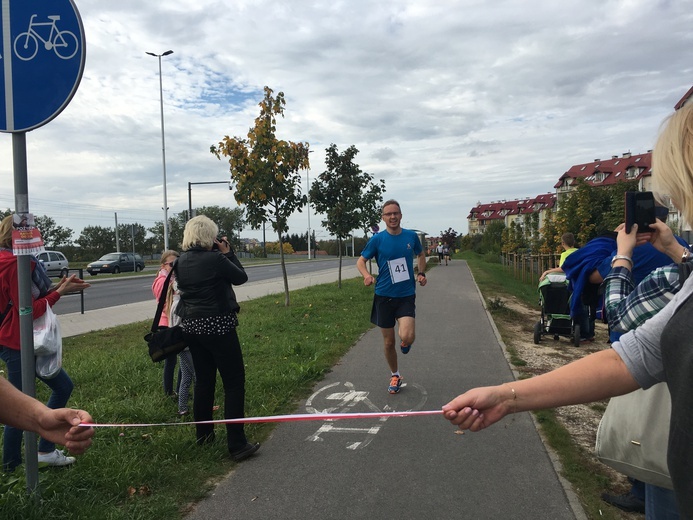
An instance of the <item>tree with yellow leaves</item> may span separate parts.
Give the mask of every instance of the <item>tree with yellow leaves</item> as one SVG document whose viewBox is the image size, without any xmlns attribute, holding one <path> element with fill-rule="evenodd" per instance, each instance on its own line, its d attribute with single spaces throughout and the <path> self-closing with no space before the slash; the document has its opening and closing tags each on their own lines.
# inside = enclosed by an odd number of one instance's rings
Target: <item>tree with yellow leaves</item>
<svg viewBox="0 0 693 520">
<path fill-rule="evenodd" d="M 255 125 L 248 130 L 247 138 L 225 136 L 216 146 L 212 145 L 210 150 L 219 160 L 223 156 L 228 159 L 230 170 L 231 180 L 235 188 L 234 197 L 239 204 L 245 204 L 247 221 L 255 230 L 268 220 L 279 237 L 280 246 L 282 242 L 282 234 L 288 231 L 287 219 L 295 211 L 301 211 L 307 202 L 307 196 L 301 192 L 301 170 L 309 169 L 309 143 L 280 140 L 276 136 L 276 124 L 277 116 L 284 116 L 284 93 L 280 92 L 273 96 L 273 90 L 264 86 L 264 98 L 259 104 L 261 113 L 255 120 Z M 289 306 L 290 298 L 284 256 L 284 248 L 279 247 L 285 292 L 285 305 Z"/>
</svg>

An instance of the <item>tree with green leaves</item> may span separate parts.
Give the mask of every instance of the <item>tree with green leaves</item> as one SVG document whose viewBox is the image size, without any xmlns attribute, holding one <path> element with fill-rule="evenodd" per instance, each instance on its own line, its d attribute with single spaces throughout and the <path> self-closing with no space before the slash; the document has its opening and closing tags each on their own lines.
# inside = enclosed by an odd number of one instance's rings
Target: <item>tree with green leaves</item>
<svg viewBox="0 0 693 520">
<path fill-rule="evenodd" d="M 276 135 L 276 126 L 277 116 L 284 116 L 285 97 L 282 91 L 273 96 L 273 90 L 266 86 L 264 99 L 259 103 L 260 114 L 245 138 L 225 136 L 218 144 L 210 146 L 210 150 L 219 160 L 223 156 L 228 159 L 230 170 L 231 180 L 235 187 L 234 197 L 239 204 L 245 204 L 248 223 L 255 229 L 260 228 L 266 221 L 270 222 L 282 244 L 282 235 L 288 231 L 287 221 L 290 215 L 296 211 L 300 211 L 307 202 L 307 198 L 301 191 L 301 180 L 300 171 L 309 169 L 309 144 L 302 142 L 297 143 L 278 139 Z M 289 306 L 290 298 L 283 248 L 279 247 L 285 292 L 285 305 Z"/>
<path fill-rule="evenodd" d="M 326 215 L 321 224 L 339 241 L 339 258 L 338 287 L 341 288 L 341 277 L 343 242 L 353 231 L 365 228 L 372 224 L 374 208 L 379 208 L 385 188 L 384 179 L 377 183 L 373 181 L 374 177 L 363 170 L 353 161 L 359 150 L 353 145 L 340 154 L 335 143 L 326 149 L 326 169 L 313 182 L 310 191 L 310 200 L 317 213 Z"/>
<path fill-rule="evenodd" d="M 502 252 L 517 253 L 522 251 L 527 248 L 526 238 L 522 224 L 514 220 L 513 220 L 508 227 L 505 227 L 502 232 Z"/>
<path fill-rule="evenodd" d="M 538 250 L 541 254 L 550 254 L 559 252 L 561 244 L 560 238 L 561 234 L 558 233 L 553 211 L 548 211 L 545 216 L 544 222 L 541 231 L 542 240 Z"/>
<path fill-rule="evenodd" d="M 440 238 L 443 243 L 448 245 L 450 249 L 456 247 L 457 241 L 457 237 L 460 235 L 453 229 L 448 227 L 448 230 L 443 232 L 442 230 L 440 233 Z"/>
<path fill-rule="evenodd" d="M 187 222 L 187 211 L 174 214 L 169 214 L 168 221 L 169 247 L 174 250 L 179 250 L 182 244 L 184 227 Z M 154 226 L 147 229 L 152 235 L 153 250 L 156 252 L 163 252 L 165 243 L 163 225 L 163 220 L 156 222 Z"/>
<path fill-rule="evenodd" d="M 35 219 L 36 226 L 39 230 L 43 239 L 45 245 L 47 249 L 58 249 L 70 245 L 72 241 L 73 230 L 69 228 L 63 227 L 56 224 L 55 220 L 48 216 L 36 216 Z"/>
<path fill-rule="evenodd" d="M 230 208 L 214 205 L 194 208 L 193 214 L 198 215 L 203 214 L 215 222 L 219 227 L 219 232 L 221 236 L 227 236 L 231 244 L 236 250 L 240 250 L 241 246 L 239 238 L 239 233 L 245 224 L 243 207 Z M 169 242 L 171 249 L 179 250 L 183 240 L 183 234 L 185 226 L 188 220 L 188 212 L 184 211 L 176 214 L 169 215 Z M 164 242 L 163 235 L 163 221 L 157 221 L 154 226 L 148 229 L 153 236 L 156 251 L 162 251 Z"/>
<path fill-rule="evenodd" d="M 542 239 L 539 230 L 539 212 L 533 212 L 524 216 L 524 223 L 525 241 L 533 253 L 537 253 L 541 247 Z"/>
<path fill-rule="evenodd" d="M 115 251 L 115 233 L 114 228 L 98 226 L 86 226 L 82 231 L 80 235 L 75 241 L 80 247 L 83 250 L 95 259 L 107 253 Z"/>
<path fill-rule="evenodd" d="M 120 250 L 126 252 L 146 252 L 146 230 L 144 226 L 138 223 L 127 224 L 125 223 L 118 223 L 118 236 L 120 244 Z M 133 229 L 134 231 L 134 238 L 133 235 Z M 147 251 L 148 254 L 151 251 Z"/>
<path fill-rule="evenodd" d="M 308 232 L 299 235 L 295 233 L 290 235 L 286 235 L 283 240 L 291 245 L 294 251 L 307 251 L 308 245 L 307 238 L 308 240 Z"/>
<path fill-rule="evenodd" d="M 566 232 L 571 232 L 575 235 L 578 244 L 584 245 L 590 240 L 612 230 L 624 220 L 624 192 L 629 191 L 638 191 L 637 181 L 623 181 L 607 186 L 591 186 L 582 179 L 578 179 L 574 190 L 561 200 L 556 215 L 556 229 L 558 237 Z"/>
<path fill-rule="evenodd" d="M 498 220 L 491 223 L 487 226 L 484 232 L 481 236 L 481 240 L 478 244 L 478 251 L 475 246 L 475 251 L 485 254 L 500 254 L 503 241 L 503 232 L 506 227 L 503 221 Z"/>
</svg>

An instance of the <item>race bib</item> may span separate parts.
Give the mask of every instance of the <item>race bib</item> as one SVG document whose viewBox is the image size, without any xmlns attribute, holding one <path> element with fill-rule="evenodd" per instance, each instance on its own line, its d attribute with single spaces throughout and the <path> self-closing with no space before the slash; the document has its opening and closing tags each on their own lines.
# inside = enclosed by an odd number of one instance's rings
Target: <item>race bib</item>
<svg viewBox="0 0 693 520">
<path fill-rule="evenodd" d="M 389 260 L 388 265 L 392 283 L 394 284 L 402 282 L 409 281 L 410 278 L 405 258 L 402 257 L 397 259 Z"/>
</svg>

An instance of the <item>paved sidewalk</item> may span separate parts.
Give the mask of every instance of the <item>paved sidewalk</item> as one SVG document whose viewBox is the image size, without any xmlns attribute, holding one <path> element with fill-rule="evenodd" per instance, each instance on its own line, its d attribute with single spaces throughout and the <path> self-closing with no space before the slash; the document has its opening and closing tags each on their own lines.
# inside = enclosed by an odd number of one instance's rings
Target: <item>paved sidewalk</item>
<svg viewBox="0 0 693 520">
<path fill-rule="evenodd" d="M 62 335 L 67 337 L 144 320 L 152 320 L 155 314 L 156 306 L 153 300 L 88 311 L 83 314 L 79 313 L 63 314 L 59 316 Z M 257 282 L 249 282 L 243 285 L 234 287 L 238 302 L 242 302 L 270 294 L 284 294 L 283 278 L 276 278 Z M 289 290 L 295 290 L 314 285 L 337 281 L 338 269 L 328 269 L 314 273 L 289 277 Z M 355 266 L 342 267 L 342 280 L 360 276 Z"/>
<path fill-rule="evenodd" d="M 587 518 L 574 496 L 563 484 L 528 412 L 510 416 L 484 432 L 462 434 L 439 416 L 280 423 L 255 457 L 242 463 L 193 509 L 187 520 L 215 518 L 257 520 L 278 517 L 286 520 L 327 519 L 537 519 L 582 519 Z M 495 384 L 513 379 L 500 339 L 465 262 L 455 260 L 448 266 L 435 267 L 428 272 L 428 285 L 417 289 L 417 340 L 408 356 L 398 355 L 405 386 L 396 396 L 386 393 L 389 374 L 382 351 L 381 331 L 372 327 L 314 389 L 310 398 L 298 404 L 295 413 L 435 410 L 457 394 L 473 386 Z"/>
</svg>

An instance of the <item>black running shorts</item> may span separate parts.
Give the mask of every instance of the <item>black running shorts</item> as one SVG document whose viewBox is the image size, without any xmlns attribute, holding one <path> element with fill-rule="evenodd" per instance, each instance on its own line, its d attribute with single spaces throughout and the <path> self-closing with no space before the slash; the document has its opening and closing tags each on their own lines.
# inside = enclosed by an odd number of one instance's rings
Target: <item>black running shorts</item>
<svg viewBox="0 0 693 520">
<path fill-rule="evenodd" d="M 397 319 L 401 317 L 410 317 L 415 318 L 415 295 L 398 298 L 393 298 L 382 296 L 376 294 L 374 297 L 371 315 L 371 322 L 381 328 L 393 328 Z"/>
</svg>

